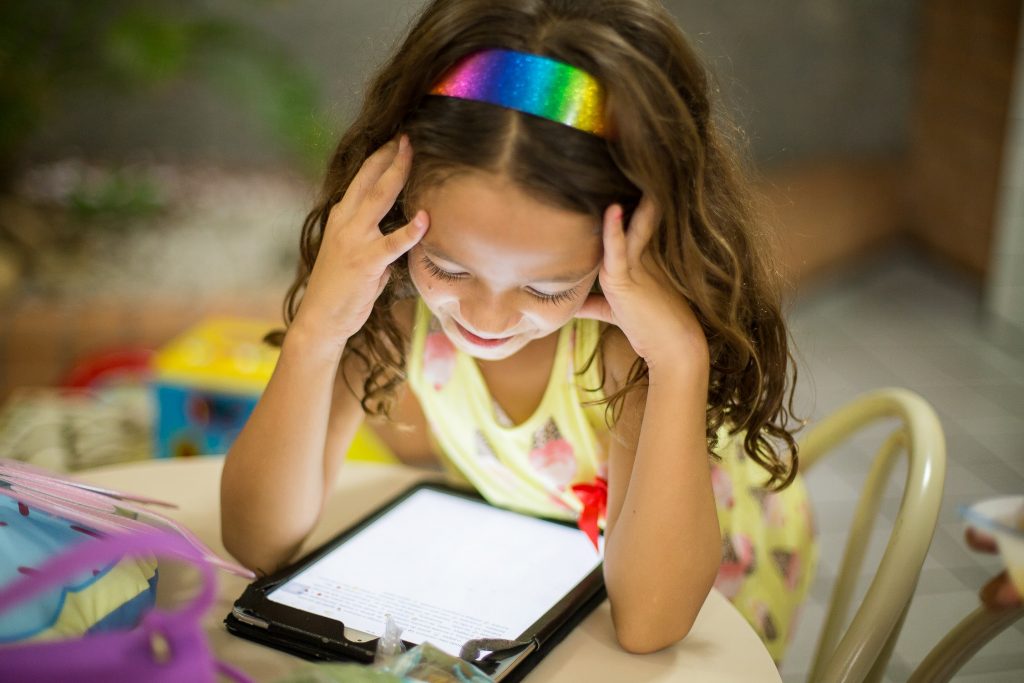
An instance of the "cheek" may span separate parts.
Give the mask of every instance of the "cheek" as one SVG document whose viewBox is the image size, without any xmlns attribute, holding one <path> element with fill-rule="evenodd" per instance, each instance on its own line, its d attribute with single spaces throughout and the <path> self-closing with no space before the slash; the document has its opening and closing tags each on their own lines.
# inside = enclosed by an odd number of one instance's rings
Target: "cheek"
<svg viewBox="0 0 1024 683">
<path fill-rule="evenodd" d="M 433 300 L 454 298 L 457 283 L 444 282 L 433 276 L 420 264 L 418 260 L 410 257 L 409 262 L 409 276 L 414 286 L 422 298 L 429 303 Z"/>
</svg>

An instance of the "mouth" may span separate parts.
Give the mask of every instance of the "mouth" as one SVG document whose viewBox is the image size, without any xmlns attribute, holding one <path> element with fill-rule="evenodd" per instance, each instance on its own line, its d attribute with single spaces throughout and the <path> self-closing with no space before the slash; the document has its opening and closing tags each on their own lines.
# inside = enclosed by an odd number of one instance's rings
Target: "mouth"
<svg viewBox="0 0 1024 683">
<path fill-rule="evenodd" d="M 513 337 L 511 336 L 491 339 L 480 337 L 470 332 L 456 321 L 453 320 L 460 333 L 470 342 L 478 346 L 489 348 L 500 346 L 510 341 Z"/>
</svg>

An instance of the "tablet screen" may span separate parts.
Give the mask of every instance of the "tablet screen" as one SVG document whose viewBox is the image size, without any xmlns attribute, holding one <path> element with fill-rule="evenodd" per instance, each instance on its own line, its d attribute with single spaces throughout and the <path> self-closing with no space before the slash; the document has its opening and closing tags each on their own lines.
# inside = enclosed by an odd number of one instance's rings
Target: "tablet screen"
<svg viewBox="0 0 1024 683">
<path fill-rule="evenodd" d="M 474 638 L 517 639 L 595 569 L 602 559 L 586 536 L 577 529 L 498 508 L 476 501 L 430 489 L 420 489 L 327 554 L 266 595 L 268 600 L 344 622 L 345 627 L 380 636 L 388 613 L 394 617 L 404 640 L 416 644 L 427 641 L 457 657 L 463 643 Z"/>
</svg>

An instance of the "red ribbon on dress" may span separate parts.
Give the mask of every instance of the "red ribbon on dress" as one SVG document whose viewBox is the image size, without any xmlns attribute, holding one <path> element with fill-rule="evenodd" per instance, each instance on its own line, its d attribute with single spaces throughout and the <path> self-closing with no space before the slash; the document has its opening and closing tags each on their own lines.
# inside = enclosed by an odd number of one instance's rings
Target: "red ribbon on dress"
<svg viewBox="0 0 1024 683">
<path fill-rule="evenodd" d="M 593 483 L 572 484 L 571 489 L 583 505 L 583 509 L 578 517 L 578 526 L 594 544 L 595 550 L 599 549 L 598 541 L 599 531 L 598 523 L 599 519 L 605 518 L 607 506 L 607 480 L 601 477 L 596 477 Z"/>
</svg>

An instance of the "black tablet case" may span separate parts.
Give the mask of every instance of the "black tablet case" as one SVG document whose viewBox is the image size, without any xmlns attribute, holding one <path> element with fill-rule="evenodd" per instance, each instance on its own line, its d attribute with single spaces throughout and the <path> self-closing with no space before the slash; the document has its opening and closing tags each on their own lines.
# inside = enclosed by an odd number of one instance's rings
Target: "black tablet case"
<svg viewBox="0 0 1024 683">
<path fill-rule="evenodd" d="M 326 628 L 336 629 L 341 622 L 311 613 L 302 613 L 302 621 L 310 628 L 293 628 L 271 622 L 268 629 L 241 621 L 232 611 L 224 620 L 227 630 L 233 634 L 310 660 L 325 661 L 351 661 L 369 664 L 373 655 L 366 656 L 375 646 L 376 640 L 356 645 L 349 645 L 343 640 L 318 640 L 316 634 Z M 251 583 L 235 603 L 236 608 L 250 604 L 261 595 L 289 578 L 302 567 L 311 563 L 341 541 L 357 532 L 420 488 L 430 488 L 485 502 L 478 494 L 434 482 L 416 484 L 385 503 L 361 520 L 294 563 L 270 576 Z M 607 594 L 603 579 L 587 594 L 581 596 L 571 609 L 557 615 L 555 621 L 541 629 L 536 635 L 538 647 L 503 675 L 500 683 L 515 683 L 521 680 L 559 643 L 585 618 L 606 599 Z M 488 674 L 494 671 L 496 663 L 492 655 L 472 663 Z M 406 647 L 413 647 L 412 643 L 405 643 Z"/>
</svg>

